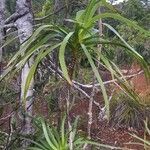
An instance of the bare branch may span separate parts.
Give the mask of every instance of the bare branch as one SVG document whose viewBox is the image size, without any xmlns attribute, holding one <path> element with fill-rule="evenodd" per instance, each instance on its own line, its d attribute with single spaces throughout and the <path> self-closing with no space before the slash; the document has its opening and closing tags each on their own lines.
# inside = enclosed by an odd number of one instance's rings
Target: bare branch
<svg viewBox="0 0 150 150">
<path fill-rule="evenodd" d="M 140 71 L 137 73 L 129 75 L 122 77 L 119 78 L 120 80 L 124 78 L 129 79 L 133 78 L 134 77 L 143 73 L 143 71 L 144 70 Z M 72 82 L 75 84 L 80 86 L 84 88 L 92 88 L 93 85 L 91 84 L 82 84 L 78 82 L 73 80 Z M 117 79 L 113 79 L 113 80 L 104 81 L 103 84 L 105 85 L 117 82 L 118 80 Z M 95 84 L 96 88 L 97 87 L 101 85 L 98 83 Z"/>
<path fill-rule="evenodd" d="M 13 110 L 10 114 L 2 118 L 0 118 L 0 121 L 5 120 L 9 118 L 13 115 L 14 115 L 15 112 Z"/>
<path fill-rule="evenodd" d="M 54 73 L 58 72 L 57 73 L 58 77 L 62 79 L 63 79 L 63 75 L 61 74 L 63 74 L 61 70 L 60 70 L 58 67 L 56 72 L 56 68 L 55 65 L 52 61 L 49 61 L 51 66 L 50 68 L 48 65 L 48 69 L 49 69 Z M 73 82 L 72 87 L 82 93 L 83 95 L 89 99 L 90 99 L 90 95 L 89 95 L 82 89 L 81 89 L 79 85 L 75 84 L 76 83 L 78 82 L 74 81 Z M 100 104 L 98 102 L 94 101 L 94 104 L 98 107 L 100 108 Z M 46 65 L 43 63 L 42 61 L 43 65 Z"/>
</svg>

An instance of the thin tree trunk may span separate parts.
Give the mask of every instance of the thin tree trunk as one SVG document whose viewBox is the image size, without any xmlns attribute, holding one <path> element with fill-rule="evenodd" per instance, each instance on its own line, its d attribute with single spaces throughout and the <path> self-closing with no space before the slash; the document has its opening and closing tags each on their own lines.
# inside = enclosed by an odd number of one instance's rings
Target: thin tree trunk
<svg viewBox="0 0 150 150">
<path fill-rule="evenodd" d="M 4 27 L 3 29 L 5 18 L 5 0 L 0 0 L 0 76 L 2 72 L 2 60 L 3 50 L 2 46 L 4 38 Z"/>
<path fill-rule="evenodd" d="M 19 39 L 21 44 L 25 41 L 32 35 L 33 29 L 33 16 L 31 6 L 31 0 L 17 0 L 16 3 L 16 11 L 18 14 L 22 14 L 22 17 L 18 18 L 15 23 L 18 30 Z M 29 90 L 27 91 L 26 100 L 25 106 L 23 106 L 25 109 L 25 115 L 26 113 L 24 120 L 23 131 L 22 129 L 23 134 L 31 134 L 32 132 L 32 126 L 31 121 L 32 121 L 30 117 L 28 116 L 32 116 L 32 109 L 33 95 L 33 91 L 34 81 L 32 78 L 32 82 L 30 84 Z M 20 98 L 21 104 L 23 104 L 24 94 L 24 89 L 26 81 L 30 68 L 33 63 L 33 57 L 31 57 L 29 61 L 25 64 L 22 70 L 21 77 L 21 94 Z M 26 146 L 26 144 L 23 145 Z"/>
</svg>

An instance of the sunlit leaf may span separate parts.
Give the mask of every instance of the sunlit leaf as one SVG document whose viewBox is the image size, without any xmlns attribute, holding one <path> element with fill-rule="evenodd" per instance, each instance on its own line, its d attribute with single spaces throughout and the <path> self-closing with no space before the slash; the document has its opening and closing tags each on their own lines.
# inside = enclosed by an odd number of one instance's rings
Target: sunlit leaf
<svg viewBox="0 0 150 150">
<path fill-rule="evenodd" d="M 70 85 L 71 83 L 72 85 L 72 81 L 70 79 L 70 77 L 69 77 L 67 68 L 65 60 L 65 52 L 67 44 L 69 41 L 68 40 L 70 39 L 74 32 L 70 32 L 64 39 L 61 44 L 59 52 L 59 59 L 61 68 L 64 76 Z"/>
</svg>

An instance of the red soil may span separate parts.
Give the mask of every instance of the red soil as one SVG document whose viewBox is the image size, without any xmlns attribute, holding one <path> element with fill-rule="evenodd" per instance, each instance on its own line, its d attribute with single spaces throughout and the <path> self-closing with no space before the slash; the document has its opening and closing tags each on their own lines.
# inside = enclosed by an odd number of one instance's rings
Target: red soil
<svg viewBox="0 0 150 150">
<path fill-rule="evenodd" d="M 125 147 L 129 149 L 136 150 L 143 150 L 145 149 L 141 146 L 137 145 L 128 145 L 125 143 L 133 142 L 137 141 L 128 133 L 135 133 L 139 136 L 143 138 L 143 131 L 132 131 L 128 129 L 123 128 L 117 129 L 110 127 L 108 123 L 106 121 L 98 119 L 99 115 L 99 108 L 95 105 L 93 105 L 93 120 L 91 132 L 92 138 L 93 140 L 100 141 L 105 144 L 107 144 L 115 146 Z M 82 116 L 81 117 L 79 123 L 79 129 L 86 134 L 87 132 L 88 112 L 88 106 L 89 104 L 87 99 L 81 99 L 83 100 L 78 100 L 73 107 L 70 114 L 72 118 L 74 118 L 78 115 Z M 142 74 L 135 77 L 130 80 L 131 81 L 133 85 L 135 90 L 139 93 L 140 96 L 146 95 L 148 92 L 150 95 L 150 84 L 147 84 L 147 83 L 145 79 L 144 74 Z M 48 105 L 41 95 L 36 102 L 34 109 L 34 114 L 38 115 L 42 115 L 47 118 L 51 118 L 50 114 L 48 114 Z M 0 129 L 6 130 L 9 129 L 9 124 L 8 126 L 9 118 L 2 120 L 1 119 L 2 118 L 10 114 L 11 110 L 10 106 L 7 106 L 3 114 L 0 119 Z M 129 75 L 131 73 L 136 73 L 140 68 L 138 65 L 134 64 L 129 71 Z M 94 99 L 102 105 L 102 97 L 98 92 Z M 58 117 L 58 114 L 55 114 L 53 118 L 53 119 Z M 3 125 L 1 124 L 4 123 Z"/>
</svg>

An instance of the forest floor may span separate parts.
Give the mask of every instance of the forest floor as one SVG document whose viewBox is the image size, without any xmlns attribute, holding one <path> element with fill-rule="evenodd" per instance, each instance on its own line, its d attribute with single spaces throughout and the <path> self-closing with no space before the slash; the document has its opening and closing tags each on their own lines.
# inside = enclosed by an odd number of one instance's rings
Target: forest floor
<svg viewBox="0 0 150 150">
<path fill-rule="evenodd" d="M 94 141 L 96 141 L 113 146 L 120 147 L 124 147 L 125 150 L 127 148 L 131 150 L 144 150 L 144 146 L 129 144 L 130 143 L 134 142 L 139 142 L 129 134 L 135 134 L 140 137 L 144 139 L 144 131 L 142 130 L 130 128 L 120 127 L 114 127 L 109 124 L 105 119 L 100 119 L 99 114 L 100 116 L 99 108 L 95 105 L 93 105 L 92 112 L 93 118 L 91 130 L 91 136 Z M 78 116 L 80 116 L 79 122 L 78 125 L 78 132 L 86 136 L 87 136 L 88 113 L 89 102 L 86 98 L 77 100 L 73 106 L 70 112 L 70 115 L 73 120 Z M 42 95 L 36 98 L 36 101 L 34 107 L 34 112 L 35 116 L 43 116 L 48 119 L 51 123 L 56 121 L 60 114 L 56 113 L 50 114 L 48 110 L 48 105 L 49 105 Z M 7 105 L 4 109 L 4 110 L 0 118 L 0 130 L 7 131 L 9 130 L 9 123 L 12 109 L 11 105 Z M 131 81 L 137 83 L 135 88 L 141 92 L 142 94 L 146 92 L 146 91 L 150 91 L 150 88 L 148 88 L 145 82 L 143 75 L 142 74 L 139 78 L 135 78 Z M 94 98 L 99 104 L 103 106 L 102 97 L 100 93 L 97 93 Z M 146 150 L 150 150 L 150 147 L 149 149 Z"/>
<path fill-rule="evenodd" d="M 113 146 L 127 148 L 131 150 L 144 150 L 144 146 L 130 144 L 128 143 L 135 142 L 139 142 L 129 134 L 129 133 L 138 135 L 139 137 L 144 138 L 144 131 L 136 129 L 120 127 L 119 128 L 113 127 L 109 124 L 108 124 L 106 120 L 99 119 L 99 108 L 95 105 L 93 105 L 93 121 L 91 131 L 91 136 L 94 141 L 96 141 Z M 72 108 L 70 115 L 73 120 L 78 116 L 80 116 L 79 122 L 78 125 L 78 131 L 85 136 L 87 136 L 88 113 L 88 107 L 89 103 L 87 99 L 83 99 L 79 101 L 75 103 L 75 104 Z M 42 96 L 37 99 L 34 109 L 35 113 L 34 111 L 35 116 L 43 116 L 48 119 L 51 123 L 56 122 L 56 120 L 59 116 L 58 117 L 58 113 L 49 114 L 48 107 L 48 103 L 44 100 Z M 9 114 L 11 114 L 11 106 L 6 106 L 5 110 L 0 119 L 0 128 L 4 130 L 4 131 L 8 131 L 10 127 L 9 128 L 9 123 L 10 119 Z M 96 98 L 98 99 L 102 96 L 96 95 L 95 99 Z"/>
<path fill-rule="evenodd" d="M 139 141 L 132 137 L 130 134 L 135 134 L 140 137 L 143 138 L 144 138 L 144 131 L 142 130 L 130 128 L 120 127 L 113 127 L 105 120 L 103 120 L 99 119 L 99 110 L 96 105 L 93 105 L 93 118 L 91 130 L 91 136 L 94 141 L 97 141 L 102 143 L 105 144 L 118 147 L 122 147 L 125 149 L 124 150 L 128 149 L 133 150 L 144 150 L 144 147 L 139 145 L 133 144 L 128 144 L 131 143 L 139 142 Z M 87 136 L 87 132 L 88 116 L 88 106 L 89 104 L 87 100 L 83 99 L 76 103 L 75 104 L 72 108 L 71 113 L 70 111 L 70 116 L 75 119 L 77 116 L 81 116 L 80 117 L 78 124 L 78 131 L 85 136 Z M 40 102 L 42 99 L 41 100 L 39 99 L 40 106 L 36 107 L 36 114 L 42 115 L 40 114 L 42 114 L 47 118 L 49 118 L 48 110 L 47 105 L 48 107 L 47 103 L 42 103 Z M 52 119 L 55 123 L 58 114 L 54 113 L 53 117 L 52 117 L 50 122 L 52 122 Z M 99 98 L 98 94 L 96 97 Z M 146 150 L 150 150 L 150 147 L 149 149 Z M 149 138 L 150 138 L 150 137 L 146 137 Z M 103 149 L 106 150 L 108 149 Z"/>
</svg>

